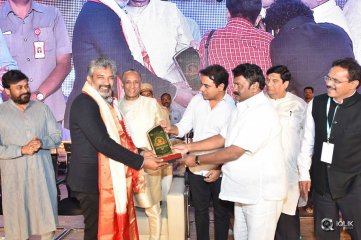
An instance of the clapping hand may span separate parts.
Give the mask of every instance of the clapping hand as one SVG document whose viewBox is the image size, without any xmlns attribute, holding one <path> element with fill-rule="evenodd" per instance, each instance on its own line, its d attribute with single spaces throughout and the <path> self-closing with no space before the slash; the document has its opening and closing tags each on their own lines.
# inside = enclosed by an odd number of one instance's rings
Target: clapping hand
<svg viewBox="0 0 361 240">
<path fill-rule="evenodd" d="M 25 145 L 21 148 L 21 153 L 24 155 L 30 155 L 30 156 L 37 152 L 42 147 L 42 143 L 41 140 L 35 137 L 31 140 Z"/>
</svg>

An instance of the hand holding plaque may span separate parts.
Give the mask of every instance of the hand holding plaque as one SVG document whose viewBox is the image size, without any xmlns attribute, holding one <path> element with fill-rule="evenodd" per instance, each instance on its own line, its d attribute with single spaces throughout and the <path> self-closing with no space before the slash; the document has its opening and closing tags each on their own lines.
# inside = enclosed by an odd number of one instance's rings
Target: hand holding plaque
<svg viewBox="0 0 361 240">
<path fill-rule="evenodd" d="M 162 158 L 164 161 L 169 162 L 169 163 L 174 162 L 178 159 L 182 158 L 182 155 L 179 153 L 174 153 L 172 150 L 172 146 L 170 142 L 167 134 L 164 130 L 160 125 L 158 125 L 147 132 L 148 139 L 152 148 L 156 154 L 158 158 Z"/>
</svg>

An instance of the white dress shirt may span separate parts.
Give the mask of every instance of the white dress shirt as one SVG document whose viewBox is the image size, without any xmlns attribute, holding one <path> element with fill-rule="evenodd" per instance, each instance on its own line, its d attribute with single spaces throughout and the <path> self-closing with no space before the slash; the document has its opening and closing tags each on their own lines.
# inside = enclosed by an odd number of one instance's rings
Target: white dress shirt
<svg viewBox="0 0 361 240">
<path fill-rule="evenodd" d="M 283 152 L 285 156 L 288 185 L 288 190 L 287 197 L 283 204 L 282 212 L 288 215 L 295 215 L 298 201 L 300 195 L 298 179 L 297 157 L 300 150 L 300 147 L 303 134 L 303 125 L 304 123 L 307 105 L 304 100 L 291 93 L 287 92 L 284 98 L 276 99 L 268 98 L 276 110 L 280 119 L 281 127 Z"/>
<path fill-rule="evenodd" d="M 222 100 L 215 105 L 212 110 L 210 106 L 209 100 L 204 100 L 202 94 L 196 94 L 192 99 L 188 105 L 186 109 L 180 122 L 175 125 L 178 129 L 178 137 L 183 137 L 187 133 L 193 128 L 194 134 L 193 140 L 194 142 L 198 141 L 220 134 L 221 130 L 227 127 L 229 123 L 232 113 L 236 108 L 234 100 L 227 94 L 225 94 Z M 208 171 L 203 169 L 202 171 L 192 171 L 194 174 L 201 175 L 208 173 Z"/>
<path fill-rule="evenodd" d="M 257 204 L 261 199 L 275 201 L 284 199 L 286 195 L 287 184 L 284 155 L 282 148 L 281 137 L 281 128 L 277 114 L 275 110 L 262 91 L 256 95 L 244 101 L 237 104 L 237 111 L 234 112 L 231 121 L 227 130 L 222 129 L 222 136 L 225 137 L 225 147 L 233 145 L 241 148 L 246 151 L 242 156 L 235 160 L 225 163 L 222 167 L 223 176 L 220 197 L 221 199 L 244 204 Z"/>
<path fill-rule="evenodd" d="M 194 134 L 193 140 L 194 142 L 202 140 L 218 134 L 220 134 L 221 130 L 226 126 L 228 126 L 231 114 L 236 107 L 234 100 L 226 93 L 223 98 L 216 106 L 211 109 L 210 104 L 208 100 L 204 100 L 202 94 L 196 94 L 191 100 L 186 109 L 180 122 L 175 125 L 178 129 L 178 137 L 183 137 L 187 133 L 193 128 Z"/>
</svg>

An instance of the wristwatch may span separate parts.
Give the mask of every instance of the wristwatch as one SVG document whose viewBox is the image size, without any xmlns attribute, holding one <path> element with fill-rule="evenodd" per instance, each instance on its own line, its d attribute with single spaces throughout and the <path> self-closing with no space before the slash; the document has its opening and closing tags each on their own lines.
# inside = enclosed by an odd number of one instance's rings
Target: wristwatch
<svg viewBox="0 0 361 240">
<path fill-rule="evenodd" d="M 45 98 L 44 94 L 39 91 L 37 91 L 33 93 L 37 94 L 36 95 L 36 99 L 39 101 L 43 101 Z"/>
<path fill-rule="evenodd" d="M 196 155 L 195 159 L 195 163 L 196 165 L 200 165 L 201 164 L 199 159 L 199 155 Z"/>
</svg>

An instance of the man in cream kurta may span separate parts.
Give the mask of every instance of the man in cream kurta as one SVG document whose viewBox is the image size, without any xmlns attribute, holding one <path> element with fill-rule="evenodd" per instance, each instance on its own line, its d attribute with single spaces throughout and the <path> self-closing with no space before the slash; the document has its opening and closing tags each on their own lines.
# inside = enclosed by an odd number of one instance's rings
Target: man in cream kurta
<svg viewBox="0 0 361 240">
<path fill-rule="evenodd" d="M 291 74 L 285 66 L 279 65 L 268 68 L 266 83 L 268 96 L 271 103 L 277 112 L 281 123 L 281 138 L 283 150 L 285 156 L 288 186 L 288 192 L 287 197 L 283 203 L 282 212 L 277 226 L 275 239 L 299 239 L 300 235 L 300 222 L 297 207 L 300 194 L 299 191 L 298 179 L 297 156 L 300 150 L 300 143 L 303 130 L 303 124 L 307 105 L 304 100 L 286 91 L 287 88 L 291 79 Z"/>
<path fill-rule="evenodd" d="M 144 148 L 151 149 L 147 136 L 147 131 L 159 124 L 162 120 L 160 107 L 156 100 L 157 99 L 145 97 L 140 95 L 141 78 L 140 73 L 134 70 L 129 70 L 124 72 L 122 78 L 124 88 L 125 96 L 121 101 L 119 105 L 120 110 L 124 116 L 126 128 L 128 132 L 131 136 L 134 143 L 137 148 Z M 135 194 L 136 205 L 140 207 L 145 208 L 145 212 L 148 217 L 150 233 L 150 239 L 160 239 L 161 223 L 161 211 L 160 207 L 161 195 L 161 171 L 149 171 L 144 173 L 145 181 L 145 191 Z"/>
</svg>

